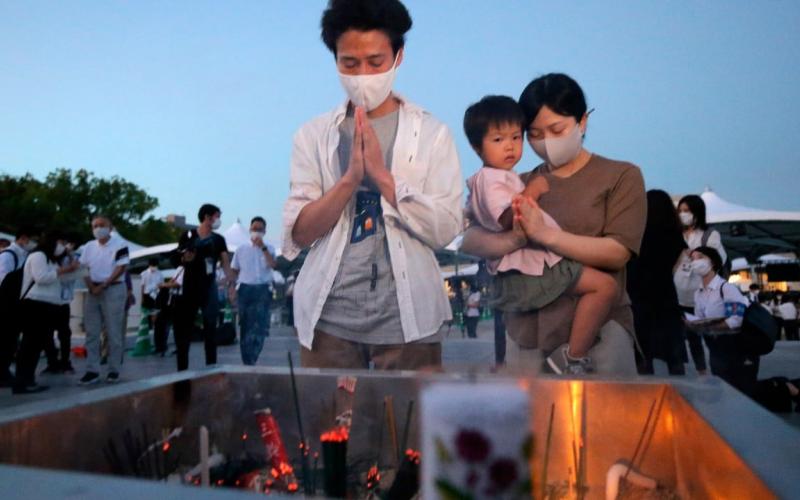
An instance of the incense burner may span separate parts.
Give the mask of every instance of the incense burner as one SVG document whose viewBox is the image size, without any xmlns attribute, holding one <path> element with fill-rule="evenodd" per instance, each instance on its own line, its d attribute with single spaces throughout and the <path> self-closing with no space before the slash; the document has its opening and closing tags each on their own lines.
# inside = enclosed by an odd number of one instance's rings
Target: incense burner
<svg viewBox="0 0 800 500">
<path fill-rule="evenodd" d="M 404 451 L 386 434 L 384 402 L 389 395 L 401 415 L 426 384 L 439 381 L 479 384 L 489 381 L 519 384 L 530 392 L 533 453 L 531 462 L 532 496 L 605 498 L 608 479 L 615 464 L 627 463 L 683 498 L 755 498 L 794 497 L 800 477 L 800 433 L 717 379 L 698 381 L 645 378 L 624 381 L 600 379 L 570 380 L 555 378 L 481 375 L 351 372 L 357 379 L 352 406 L 352 422 L 347 449 L 348 484 L 354 489 L 377 463 L 381 471 L 399 467 Z M 114 443 L 122 462 L 123 436 L 159 446 L 167 456 L 139 468 L 156 476 L 173 466 L 192 467 L 198 463 L 198 434 L 201 425 L 208 428 L 210 449 L 223 457 L 260 456 L 265 454 L 254 412 L 269 407 L 280 428 L 289 457 L 297 473 L 302 450 L 288 369 L 255 367 L 220 367 L 209 370 L 186 372 L 90 391 L 77 397 L 50 400 L 12 408 L 0 414 L 0 495 L 5 499 L 44 497 L 62 498 L 79 491 L 82 498 L 140 498 L 147 493 L 163 498 L 180 498 L 190 487 L 194 498 L 248 498 L 249 493 L 229 488 L 202 488 L 151 480 L 133 480 L 121 476 L 120 465 L 109 458 L 109 443 Z M 323 466 L 310 458 L 321 451 L 319 435 L 330 429 L 337 416 L 335 397 L 340 372 L 296 369 L 296 382 L 312 474 Z M 418 415 L 414 413 L 404 437 L 409 448 L 421 449 Z M 320 471 L 315 490 L 321 492 L 323 477 Z"/>
</svg>

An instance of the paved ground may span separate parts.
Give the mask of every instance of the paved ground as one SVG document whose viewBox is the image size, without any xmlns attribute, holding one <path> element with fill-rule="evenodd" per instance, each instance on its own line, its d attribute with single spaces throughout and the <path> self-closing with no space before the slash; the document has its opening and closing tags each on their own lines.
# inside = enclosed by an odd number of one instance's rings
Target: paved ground
<svg viewBox="0 0 800 500">
<path fill-rule="evenodd" d="M 462 337 L 462 332 L 454 326 L 447 335 L 443 345 L 443 363 L 446 370 L 458 370 L 467 369 L 485 371 L 492 369 L 494 362 L 493 321 L 480 321 L 477 340 Z M 12 395 L 10 389 L 0 389 L 0 409 L 43 399 L 67 396 L 103 387 L 104 383 L 88 387 L 79 386 L 77 381 L 82 376 L 86 359 L 77 358 L 72 360 L 77 372 L 73 375 L 39 375 L 38 383 L 50 386 L 48 391 L 31 395 Z M 273 327 L 257 364 L 267 366 L 288 366 L 287 351 L 292 353 L 295 363 L 299 363 L 298 342 L 290 327 Z M 774 352 L 762 359 L 760 378 L 782 375 L 794 378 L 800 377 L 800 342 L 779 342 Z M 158 357 L 154 356 L 132 357 L 128 353 L 125 358 L 121 383 L 175 372 L 175 356 Z M 221 346 L 218 351 L 218 363 L 223 364 L 242 364 L 238 345 Z M 192 343 L 190 353 L 190 368 L 202 367 L 204 363 L 203 343 Z M 666 376 L 666 364 L 656 362 L 656 374 Z M 697 377 L 691 362 L 687 369 L 687 377 Z M 135 335 L 129 335 L 126 342 L 130 349 L 134 344 Z M 795 425 L 800 425 L 800 413 L 789 419 Z M 83 337 L 75 337 L 72 345 L 82 345 Z M 43 358 L 39 365 L 40 371 L 46 365 Z"/>
</svg>

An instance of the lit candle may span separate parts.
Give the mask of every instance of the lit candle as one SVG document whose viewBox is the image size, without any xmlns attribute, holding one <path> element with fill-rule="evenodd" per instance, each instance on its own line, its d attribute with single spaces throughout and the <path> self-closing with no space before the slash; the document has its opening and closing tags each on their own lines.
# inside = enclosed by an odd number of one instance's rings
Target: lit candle
<svg viewBox="0 0 800 500">
<path fill-rule="evenodd" d="M 461 497 L 482 498 L 510 498 L 518 494 L 520 488 L 530 487 L 530 455 L 531 449 L 530 400 L 527 392 L 513 383 L 469 384 L 448 384 L 433 384 L 424 390 L 421 397 L 423 498 L 432 499 Z"/>
</svg>

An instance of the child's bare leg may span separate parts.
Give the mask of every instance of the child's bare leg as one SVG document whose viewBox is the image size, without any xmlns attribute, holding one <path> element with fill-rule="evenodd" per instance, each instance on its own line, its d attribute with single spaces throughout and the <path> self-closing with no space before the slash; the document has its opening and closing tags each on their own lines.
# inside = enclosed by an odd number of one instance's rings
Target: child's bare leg
<svg viewBox="0 0 800 500">
<path fill-rule="evenodd" d="M 618 296 L 618 286 L 613 277 L 606 273 L 584 265 L 581 275 L 570 293 L 579 296 L 570 334 L 568 356 L 575 358 L 585 357 L 591 347 L 600 328 L 605 321 L 610 310 Z"/>
</svg>

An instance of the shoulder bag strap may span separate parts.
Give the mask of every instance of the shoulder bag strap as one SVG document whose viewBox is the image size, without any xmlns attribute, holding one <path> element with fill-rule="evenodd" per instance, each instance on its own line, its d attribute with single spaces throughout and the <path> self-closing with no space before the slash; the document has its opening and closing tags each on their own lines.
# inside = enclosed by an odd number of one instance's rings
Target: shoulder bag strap
<svg viewBox="0 0 800 500">
<path fill-rule="evenodd" d="M 703 233 L 702 237 L 701 238 L 701 246 L 707 246 L 710 236 L 713 231 L 714 230 L 710 228 L 706 228 Z"/>
<path fill-rule="evenodd" d="M 14 260 L 14 270 L 16 270 L 18 266 L 18 258 L 17 253 L 9 249 L 7 249 L 0 252 L 0 255 L 7 253 L 11 254 Z"/>
</svg>

